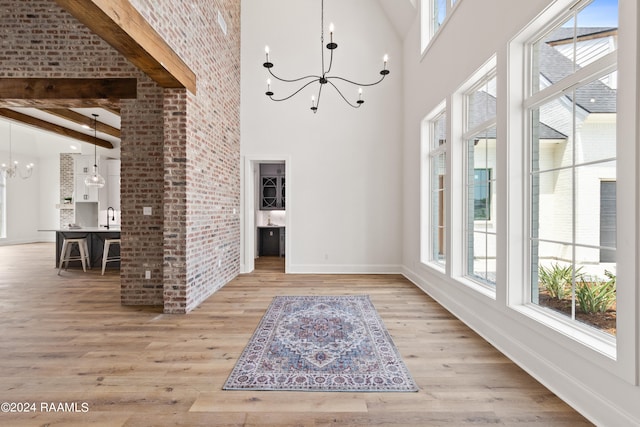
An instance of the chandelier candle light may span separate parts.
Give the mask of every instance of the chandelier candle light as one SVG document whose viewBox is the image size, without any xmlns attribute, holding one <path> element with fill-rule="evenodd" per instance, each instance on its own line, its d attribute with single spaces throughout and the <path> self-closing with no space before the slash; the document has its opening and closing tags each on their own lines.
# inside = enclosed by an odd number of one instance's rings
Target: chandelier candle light
<svg viewBox="0 0 640 427">
<path fill-rule="evenodd" d="M 94 158 L 93 173 L 92 175 L 88 175 L 84 180 L 85 186 L 90 187 L 103 188 L 105 184 L 105 179 L 98 173 L 97 160 L 97 146 L 95 142 L 97 142 L 97 114 L 92 114 L 94 118 Z"/>
<path fill-rule="evenodd" d="M 266 94 L 271 100 L 279 102 L 287 100 L 293 97 L 307 87 L 315 83 L 319 84 L 317 95 L 312 95 L 311 100 L 311 109 L 315 114 L 319 107 L 323 86 L 328 84 L 334 87 L 337 92 L 347 104 L 354 108 L 358 108 L 364 103 L 362 87 L 378 85 L 391 72 L 387 69 L 388 55 L 385 54 L 383 60 L 383 68 L 379 73 L 382 77 L 377 81 L 369 83 L 359 83 L 342 77 L 329 75 L 333 64 L 333 56 L 334 50 L 339 46 L 333 40 L 333 36 L 335 28 L 332 22 L 330 25 L 329 30 L 330 41 L 326 46 L 330 53 L 328 68 L 325 69 L 324 20 L 324 0 L 321 0 L 321 31 L 322 73 L 319 75 L 311 75 L 293 79 L 285 79 L 278 76 L 273 72 L 274 63 L 270 61 L 269 55 L 270 51 L 269 46 L 265 46 L 266 61 L 263 65 L 272 77 L 282 82 L 289 83 L 299 83 L 303 85 L 285 98 L 275 98 L 274 93 L 271 89 L 271 78 L 267 78 L 267 89 Z M 358 92 L 358 98 L 354 103 L 350 102 L 332 80 L 339 80 L 359 87 Z"/>
<path fill-rule="evenodd" d="M 9 122 L 9 164 L 3 163 L 0 166 L 0 173 L 6 178 L 11 178 L 19 176 L 24 179 L 31 177 L 34 167 L 34 163 L 30 163 L 26 165 L 25 171 L 20 170 L 18 166 L 19 162 L 16 160 L 14 161 L 12 157 L 12 126 Z"/>
</svg>

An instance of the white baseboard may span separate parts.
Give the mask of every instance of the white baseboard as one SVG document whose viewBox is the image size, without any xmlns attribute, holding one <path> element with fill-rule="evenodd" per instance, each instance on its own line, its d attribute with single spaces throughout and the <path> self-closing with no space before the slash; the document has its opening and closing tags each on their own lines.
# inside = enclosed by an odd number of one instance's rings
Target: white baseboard
<svg viewBox="0 0 640 427">
<path fill-rule="evenodd" d="M 302 264 L 290 264 L 287 272 L 291 274 L 402 274 L 403 268 L 399 265 L 358 265 L 336 264 L 312 264 L 308 265 Z"/>
</svg>

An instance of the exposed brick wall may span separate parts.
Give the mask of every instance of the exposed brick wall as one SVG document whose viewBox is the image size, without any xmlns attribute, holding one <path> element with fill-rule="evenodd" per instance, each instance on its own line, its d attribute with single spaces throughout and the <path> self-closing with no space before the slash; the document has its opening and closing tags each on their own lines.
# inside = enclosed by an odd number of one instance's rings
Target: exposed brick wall
<svg viewBox="0 0 640 427">
<path fill-rule="evenodd" d="M 74 197 L 75 184 L 74 157 L 78 154 L 60 153 L 60 204 L 64 204 L 64 197 Z M 73 209 L 60 209 L 60 228 L 66 228 L 71 223 L 75 222 L 75 213 Z"/>
<path fill-rule="evenodd" d="M 163 274 L 162 270 L 164 217 L 163 212 L 163 184 L 164 176 L 163 153 L 164 136 L 163 131 L 163 89 L 146 76 L 138 77 L 138 95 L 136 100 L 128 100 L 121 103 L 121 242 L 121 302 L 126 305 L 163 305 Z M 143 215 L 143 207 L 152 207 L 152 215 Z M 145 271 L 150 271 L 152 279 L 145 279 Z"/>
<path fill-rule="evenodd" d="M 166 313 L 186 313 L 238 274 L 240 238 L 239 208 L 240 190 L 240 0 L 181 2 L 165 0 L 135 0 L 131 2 L 197 75 L 197 95 L 174 89 L 162 89 L 112 48 L 57 5 L 54 0 L 0 0 L 0 77 L 138 77 L 138 99 L 122 101 L 121 194 L 122 222 L 122 303 L 130 305 L 163 305 Z M 223 15 L 229 30 L 226 37 L 217 24 L 218 10 Z M 152 207 L 152 216 L 144 216 L 141 209 L 146 206 Z M 146 270 L 151 271 L 151 280 L 143 279 Z"/>
<path fill-rule="evenodd" d="M 115 50 L 51 0 L 35 0 L 26 2 L 18 0 L 0 0 L 0 77 L 136 77 L 138 81 L 138 99 L 122 102 L 122 165 L 121 190 L 122 226 L 121 269 L 122 303 L 132 305 L 163 305 L 161 268 L 163 255 L 162 240 L 163 217 L 161 208 L 163 171 L 162 160 L 162 89 Z M 141 204 L 152 199 L 157 207 L 153 216 L 142 216 Z M 147 268 L 156 272 L 151 281 L 144 281 L 144 272 Z M 156 185 L 148 185 L 148 181 L 155 181 Z M 149 150 L 144 147 L 155 147 L 155 151 Z"/>
<path fill-rule="evenodd" d="M 197 91 L 195 95 L 183 90 L 165 90 L 165 181 L 164 294 L 165 312 L 177 313 L 190 311 L 239 273 L 240 245 L 240 10 L 240 0 L 203 1 L 187 3 L 163 0 L 132 0 L 131 2 L 182 58 L 197 75 Z M 223 16 L 228 30 L 226 36 L 217 24 L 218 12 Z M 181 114 L 185 105 L 186 115 Z"/>
<path fill-rule="evenodd" d="M 187 310 L 187 268 L 186 251 L 187 231 L 186 226 L 187 178 L 186 174 L 187 162 L 187 119 L 186 115 L 187 97 L 186 90 L 182 89 L 166 90 L 164 107 L 165 115 L 165 136 L 164 159 L 166 171 L 166 176 L 164 184 L 164 207 L 165 223 L 164 246 L 164 311 L 171 313 L 179 313 Z"/>
</svg>

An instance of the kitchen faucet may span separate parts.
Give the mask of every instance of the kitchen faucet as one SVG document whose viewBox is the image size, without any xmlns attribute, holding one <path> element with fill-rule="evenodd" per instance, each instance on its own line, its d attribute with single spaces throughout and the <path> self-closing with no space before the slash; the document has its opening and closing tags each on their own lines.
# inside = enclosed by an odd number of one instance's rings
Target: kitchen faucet
<svg viewBox="0 0 640 427">
<path fill-rule="evenodd" d="M 108 231 L 110 227 L 109 222 L 109 211 L 110 209 L 113 213 L 111 214 L 113 215 L 111 219 L 115 221 L 115 209 L 112 207 L 108 207 L 107 210 L 107 221 L 106 228 Z"/>
</svg>

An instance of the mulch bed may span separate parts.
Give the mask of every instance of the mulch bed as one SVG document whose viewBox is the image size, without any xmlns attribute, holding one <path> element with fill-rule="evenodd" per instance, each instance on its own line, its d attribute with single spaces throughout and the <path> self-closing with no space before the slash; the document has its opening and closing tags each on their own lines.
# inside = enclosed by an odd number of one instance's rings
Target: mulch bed
<svg viewBox="0 0 640 427">
<path fill-rule="evenodd" d="M 616 335 L 616 318 L 617 314 L 615 306 L 603 313 L 592 313 L 588 314 L 583 312 L 577 306 L 576 311 L 576 319 L 609 334 Z M 550 297 L 546 292 L 541 290 L 539 296 L 539 305 L 545 307 L 558 311 L 571 317 L 571 299 L 566 299 L 560 300 Z"/>
</svg>

